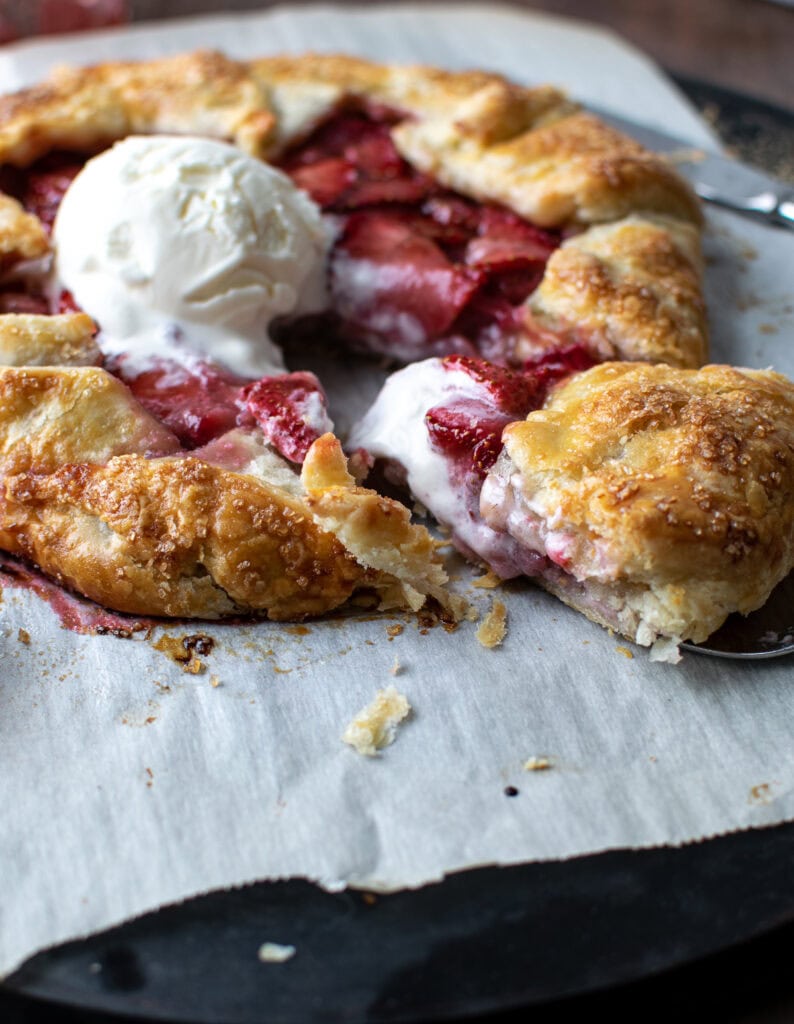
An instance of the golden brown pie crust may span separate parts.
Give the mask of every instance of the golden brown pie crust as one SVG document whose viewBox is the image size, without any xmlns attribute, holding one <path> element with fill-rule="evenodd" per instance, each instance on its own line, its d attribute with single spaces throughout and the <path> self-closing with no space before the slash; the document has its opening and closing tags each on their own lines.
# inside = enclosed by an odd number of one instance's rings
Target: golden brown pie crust
<svg viewBox="0 0 794 1024">
<path fill-rule="evenodd" d="M 520 477 L 520 490 L 529 508 L 575 542 L 577 553 L 568 569 L 577 579 L 643 589 L 652 608 L 656 632 L 703 641 L 732 610 L 747 613 L 763 604 L 773 587 L 794 568 L 794 385 L 779 373 L 712 365 L 695 371 L 638 363 L 605 363 L 570 378 L 554 390 L 544 408 L 504 429 L 505 454 Z M 578 592 L 551 583 L 552 591 L 598 621 L 605 621 L 580 604 Z"/>
<path fill-rule="evenodd" d="M 225 469 L 180 453 L 178 441 L 137 403 L 124 384 L 99 367 L 0 368 L 0 548 L 29 558 L 56 579 L 108 607 L 132 613 L 213 618 L 254 611 L 278 620 L 322 614 L 345 602 L 358 589 L 376 592 L 381 606 L 421 607 L 427 594 L 444 601 L 444 575 L 427 530 L 409 523 L 409 514 L 400 504 L 356 485 L 347 474 L 339 442 L 330 434 L 319 439 L 308 453 L 304 493 L 290 493 L 264 479 Z M 345 509 L 341 526 L 322 511 L 326 506 Z M 378 550 L 389 548 L 388 561 Z"/>
</svg>

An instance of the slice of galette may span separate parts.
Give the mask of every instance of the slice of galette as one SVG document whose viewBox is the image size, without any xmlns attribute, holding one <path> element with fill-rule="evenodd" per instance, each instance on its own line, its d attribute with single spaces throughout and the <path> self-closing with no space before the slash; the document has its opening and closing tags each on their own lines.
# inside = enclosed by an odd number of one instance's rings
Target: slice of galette
<svg viewBox="0 0 794 1024">
<path fill-rule="evenodd" d="M 572 377 L 553 390 L 543 408 L 503 431 L 504 450 L 483 484 L 479 506 L 486 524 L 543 558 L 538 574 L 543 586 L 588 617 L 644 645 L 660 639 L 703 641 L 734 611 L 746 614 L 764 604 L 773 588 L 794 568 L 794 384 L 777 373 L 712 365 L 695 372 L 656 365 L 607 363 Z"/>
<path fill-rule="evenodd" d="M 680 640 L 703 641 L 735 610 L 745 614 L 763 605 L 773 588 L 794 568 L 794 384 L 775 372 L 708 366 L 696 371 L 642 363 L 605 363 L 586 369 L 587 354 L 573 347 L 553 360 L 546 358 L 514 371 L 459 357 L 428 360 L 394 373 L 364 419 L 354 428 L 353 441 L 385 464 L 393 479 L 400 480 L 449 528 L 456 546 L 506 579 L 525 574 L 592 619 L 643 645 L 661 642 L 656 653 L 673 655 Z"/>
<path fill-rule="evenodd" d="M 429 595 L 446 604 L 445 577 L 429 533 L 413 524 L 404 507 L 354 483 L 336 437 L 325 433 L 306 447 L 301 471 L 278 451 L 252 419 L 218 434 L 209 445 L 187 451 L 170 427 L 147 412 L 121 380 L 96 365 L 0 367 L 0 548 L 31 560 L 58 581 L 109 608 L 137 614 L 213 618 L 252 612 L 280 620 L 327 613 L 357 594 L 370 593 L 381 607 L 420 608 Z M 79 365 L 91 346 L 91 329 L 80 346 L 74 343 L 87 318 L 80 314 L 40 318 L 38 337 L 50 335 L 48 353 L 59 336 L 69 336 Z M 0 317 L 0 333 L 19 338 L 28 353 L 31 321 Z M 281 404 L 281 431 L 293 436 L 304 427 L 299 407 Z"/>
</svg>

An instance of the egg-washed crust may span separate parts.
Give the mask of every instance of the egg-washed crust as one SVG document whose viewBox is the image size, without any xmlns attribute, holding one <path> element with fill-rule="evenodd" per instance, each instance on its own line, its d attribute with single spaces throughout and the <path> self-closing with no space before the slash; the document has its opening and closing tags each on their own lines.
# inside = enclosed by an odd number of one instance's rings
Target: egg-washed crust
<svg viewBox="0 0 794 1024">
<path fill-rule="evenodd" d="M 49 239 L 45 228 L 35 216 L 26 212 L 20 203 L 13 197 L 0 193 L 0 273 L 17 262 L 35 259 L 45 256 L 49 251 Z"/>
<path fill-rule="evenodd" d="M 306 505 L 317 523 L 334 535 L 361 564 L 380 573 L 384 581 L 380 589 L 381 608 L 409 606 L 413 610 L 420 610 L 429 595 L 456 612 L 457 601 L 443 589 L 448 577 L 437 559 L 437 544 L 428 532 L 411 525 L 410 511 L 402 505 L 367 488 L 356 486 L 338 441 L 332 434 L 326 434 L 318 439 L 308 452 L 302 468 L 301 480 L 306 496 Z M 393 587 L 387 582 L 390 578 L 394 580 Z"/>
<path fill-rule="evenodd" d="M 544 408 L 505 429 L 505 451 L 520 475 L 520 491 L 528 505 L 555 529 L 577 538 L 581 559 L 566 567 L 574 577 L 627 587 L 639 586 L 662 600 L 669 620 L 659 632 L 704 640 L 732 610 L 746 613 L 762 605 L 775 585 L 794 568 L 794 385 L 778 373 L 711 365 L 695 371 L 643 364 L 606 363 L 569 379 L 553 391 Z M 562 587 L 553 591 L 579 608 Z"/>
<path fill-rule="evenodd" d="M 359 591 L 369 591 L 385 606 L 415 608 L 423 605 L 426 593 L 443 600 L 445 576 L 426 530 L 410 523 L 401 505 L 355 485 L 342 474 L 344 459 L 338 441 L 329 434 L 318 440 L 307 458 L 312 478 L 303 498 L 249 474 L 233 472 L 181 452 L 175 438 L 142 409 L 123 384 L 98 367 L 0 369 L 0 548 L 30 559 L 58 581 L 110 608 L 136 614 L 214 618 L 254 611 L 274 619 L 298 619 L 330 612 Z M 313 511 L 328 503 L 345 506 L 349 520 L 341 530 Z M 388 563 L 378 552 L 393 546 Z M 415 554 L 424 555 L 420 572 Z"/>
<path fill-rule="evenodd" d="M 321 530 L 298 504 L 252 479 L 190 458 L 151 459 L 130 455 L 113 458 L 104 466 L 85 463 L 69 464 L 44 477 L 34 472 L 6 478 L 0 542 L 5 549 L 27 557 L 60 582 L 110 608 L 136 614 L 217 618 L 247 611 L 265 613 L 272 619 L 294 619 L 328 612 L 345 602 L 355 590 L 368 583 L 367 574 L 330 533 Z"/>
<path fill-rule="evenodd" d="M 96 327 L 91 317 L 84 313 L 53 315 L 23 314 L 0 314 L 0 366 L 65 366 L 98 365 L 102 360 L 101 352 L 94 338 Z"/>
<path fill-rule="evenodd" d="M 603 359 L 647 360 L 685 368 L 697 368 L 707 357 L 706 311 L 701 292 L 700 232 L 693 224 L 666 217 L 632 217 L 610 224 L 597 226 L 566 241 L 551 255 L 542 281 L 526 305 L 526 322 L 530 329 L 525 340 L 519 340 L 517 354 L 529 357 L 542 345 L 548 331 L 554 340 L 567 335 L 573 341 L 582 341 Z"/>
<path fill-rule="evenodd" d="M 110 62 L 89 67 L 58 67 L 45 82 L 0 98 L 0 163 L 23 167 L 54 149 L 92 152 L 130 134 L 183 133 L 229 139 L 248 152 L 261 154 L 265 141 L 274 129 L 274 119 L 262 87 L 244 66 L 212 50 L 140 62 Z"/>
<path fill-rule="evenodd" d="M 398 150 L 414 166 L 469 197 L 505 204 L 537 226 L 570 230 L 578 233 L 550 261 L 544 280 L 527 307 L 531 324 L 536 316 L 548 332 L 584 322 L 584 339 L 616 358 L 659 360 L 691 368 L 702 363 L 708 342 L 700 289 L 700 209 L 694 193 L 664 160 L 598 120 L 551 87 L 525 88 L 489 72 L 451 72 L 424 66 L 382 65 L 342 55 L 279 56 L 239 63 L 211 51 L 142 62 L 114 62 L 81 69 L 59 69 L 44 83 L 0 100 L 0 162 L 24 166 L 56 147 L 91 152 L 133 133 L 182 132 L 227 139 L 255 157 L 273 158 L 346 103 L 362 100 L 389 105 L 410 115 L 391 131 Z M 645 297 L 650 262 L 654 271 L 653 300 Z M 535 333 L 537 348 L 545 337 L 542 329 Z"/>
</svg>

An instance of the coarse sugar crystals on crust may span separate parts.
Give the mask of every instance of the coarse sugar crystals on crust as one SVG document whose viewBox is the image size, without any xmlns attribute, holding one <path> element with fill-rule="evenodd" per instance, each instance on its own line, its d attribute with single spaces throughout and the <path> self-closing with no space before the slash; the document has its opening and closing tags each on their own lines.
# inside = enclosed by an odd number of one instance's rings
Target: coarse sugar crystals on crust
<svg viewBox="0 0 794 1024">
<path fill-rule="evenodd" d="M 247 611 L 282 620 L 322 614 L 342 605 L 355 591 L 368 590 L 390 606 L 419 607 L 426 593 L 443 600 L 446 577 L 425 529 L 408 523 L 408 512 L 399 504 L 339 478 L 331 489 L 354 522 L 360 506 L 366 521 L 365 541 L 386 548 L 398 538 L 404 550 L 428 556 L 411 563 L 403 581 L 401 553 L 371 558 L 363 565 L 312 508 L 323 503 L 314 490 L 303 493 L 299 480 L 285 488 L 278 473 L 270 479 L 260 471 L 264 461 L 253 458 L 250 471 L 238 471 L 182 452 L 176 437 L 143 409 L 121 382 L 99 367 L 5 367 L 0 370 L 0 548 L 29 559 L 60 582 L 110 608 L 131 613 L 215 618 Z M 309 465 L 345 465 L 337 439 L 328 436 L 316 456 L 310 454 Z M 253 431 L 252 447 L 267 451 L 263 439 Z"/>
<path fill-rule="evenodd" d="M 617 222 L 594 227 L 565 241 L 550 257 L 543 280 L 526 305 L 526 320 L 536 329 L 520 344 L 520 354 L 532 355 L 533 337 L 551 330 L 556 336 L 587 337 L 591 347 L 603 358 L 641 359 L 689 368 L 700 366 L 706 358 L 706 312 L 701 293 L 702 268 L 698 227 L 689 222 L 651 215 L 628 217 Z"/>
<path fill-rule="evenodd" d="M 109 62 L 84 68 L 65 66 L 56 68 L 45 82 L 0 98 L 0 163 L 23 167 L 54 149 L 65 149 L 90 153 L 130 134 L 183 133 L 233 140 L 242 150 L 261 156 L 275 122 L 260 84 L 242 64 L 210 50 L 146 61 Z"/>
<path fill-rule="evenodd" d="M 102 359 L 100 350 L 95 340 L 96 326 L 91 318 L 83 313 L 56 315 L 14 314 L 0 315 L 0 366 L 59 366 L 98 365 Z"/>
<path fill-rule="evenodd" d="M 569 379 L 552 392 L 544 408 L 505 428 L 505 449 L 483 490 L 481 508 L 487 521 L 547 554 L 549 562 L 542 585 L 596 621 L 647 645 L 660 636 L 703 641 L 732 611 L 747 613 L 762 605 L 775 585 L 794 567 L 794 385 L 777 373 L 712 365 L 696 371 L 649 364 L 604 363 Z"/>
</svg>

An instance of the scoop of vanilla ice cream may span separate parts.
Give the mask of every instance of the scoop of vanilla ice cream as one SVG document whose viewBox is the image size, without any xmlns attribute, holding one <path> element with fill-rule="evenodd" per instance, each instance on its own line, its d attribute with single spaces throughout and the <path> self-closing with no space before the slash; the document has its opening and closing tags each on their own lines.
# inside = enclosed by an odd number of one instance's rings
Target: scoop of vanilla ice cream
<svg viewBox="0 0 794 1024">
<path fill-rule="evenodd" d="M 268 337 L 268 325 L 277 316 L 321 310 L 325 305 L 325 263 L 328 240 L 318 207 L 279 171 L 222 142 L 190 137 L 132 136 L 88 161 L 64 195 L 54 226 L 55 278 L 99 324 L 107 348 L 134 350 L 136 338 L 150 348 L 153 338 L 183 337 L 186 342 L 239 373 L 254 376 L 283 367 L 281 354 Z"/>
</svg>

